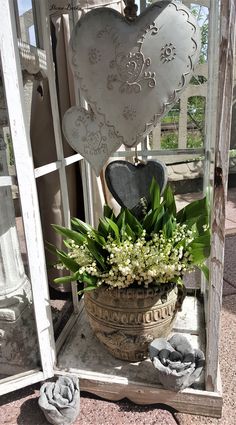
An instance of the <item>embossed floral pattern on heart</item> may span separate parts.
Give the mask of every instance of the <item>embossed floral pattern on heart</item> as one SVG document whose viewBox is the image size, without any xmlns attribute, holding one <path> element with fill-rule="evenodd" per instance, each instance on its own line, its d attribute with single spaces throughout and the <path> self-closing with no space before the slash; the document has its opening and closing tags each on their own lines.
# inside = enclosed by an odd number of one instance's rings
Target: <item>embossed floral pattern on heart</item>
<svg viewBox="0 0 236 425">
<path fill-rule="evenodd" d="M 71 38 L 71 63 L 75 77 L 79 79 L 80 88 L 84 97 L 96 112 L 103 116 L 106 124 L 113 127 L 117 135 L 121 137 L 123 143 L 128 146 L 134 146 L 146 135 L 147 135 L 176 102 L 187 85 L 193 73 L 194 66 L 198 59 L 200 47 L 200 31 L 196 22 L 189 9 L 179 2 L 168 0 L 157 2 L 148 8 L 133 22 L 128 21 L 116 11 L 108 8 L 99 8 L 88 13 L 77 23 Z"/>
<path fill-rule="evenodd" d="M 103 117 L 93 113 L 93 111 L 88 111 L 81 107 L 71 107 L 65 114 L 63 118 L 63 132 L 68 142 L 76 152 L 80 153 L 91 165 L 97 175 L 99 175 L 103 167 L 110 156 L 114 152 L 121 146 L 121 138 L 116 135 L 114 128 L 106 125 L 103 120 Z"/>
</svg>

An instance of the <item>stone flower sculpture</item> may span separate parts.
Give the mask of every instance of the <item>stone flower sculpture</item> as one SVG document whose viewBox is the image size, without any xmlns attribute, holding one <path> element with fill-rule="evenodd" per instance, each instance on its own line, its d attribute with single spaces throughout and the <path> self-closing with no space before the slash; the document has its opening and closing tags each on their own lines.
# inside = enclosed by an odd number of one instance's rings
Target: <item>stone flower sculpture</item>
<svg viewBox="0 0 236 425">
<path fill-rule="evenodd" d="M 43 384 L 40 390 L 40 396 L 38 402 L 40 407 L 44 413 L 46 418 L 49 423 L 54 424 L 69 425 L 73 423 L 79 415 L 80 403 L 80 395 L 78 379 L 77 377 L 59 377 L 56 382 L 50 382 Z"/>
<path fill-rule="evenodd" d="M 204 353 L 198 349 L 193 349 L 187 338 L 179 334 L 175 334 L 167 341 L 166 339 L 162 338 L 155 339 L 149 346 L 149 355 L 157 372 L 160 383 L 167 389 L 174 391 L 182 390 L 192 385 L 201 374 L 205 361 Z"/>
</svg>

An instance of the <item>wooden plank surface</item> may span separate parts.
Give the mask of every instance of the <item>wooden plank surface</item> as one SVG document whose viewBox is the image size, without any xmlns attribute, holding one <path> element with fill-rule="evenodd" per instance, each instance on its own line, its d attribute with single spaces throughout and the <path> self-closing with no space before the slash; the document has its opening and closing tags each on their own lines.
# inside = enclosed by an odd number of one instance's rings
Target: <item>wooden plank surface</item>
<svg viewBox="0 0 236 425">
<path fill-rule="evenodd" d="M 111 355 L 107 351 L 94 335 L 88 323 L 88 320 L 84 309 L 82 305 L 81 312 L 78 318 L 59 353 L 57 367 L 60 369 L 69 371 L 73 369 L 79 371 L 79 373 L 95 373 L 99 375 L 114 376 L 122 379 L 141 383 L 149 385 L 159 385 L 155 369 L 149 359 L 142 362 L 132 363 L 116 359 Z M 205 336 L 201 329 L 197 328 L 203 319 L 203 308 L 197 300 L 196 303 L 194 297 L 189 297 L 184 302 L 182 312 L 178 313 L 178 317 L 174 326 L 173 333 L 179 332 L 179 325 L 184 332 L 184 335 L 189 339 L 192 344 L 193 348 L 200 348 L 203 352 L 205 349 Z M 198 381 L 199 388 L 203 389 L 204 378 Z"/>
<path fill-rule="evenodd" d="M 0 396 L 7 393 L 14 391 L 44 380 L 45 378 L 44 373 L 36 369 L 32 369 L 34 370 L 29 370 L 29 371 L 5 378 L 0 380 Z"/>
<path fill-rule="evenodd" d="M 53 369 L 55 358 L 55 349 L 53 333 L 51 312 L 49 306 L 49 300 L 48 285 L 41 225 L 36 186 L 35 182 L 29 131 L 27 126 L 24 99 L 22 75 L 20 61 L 16 31 L 13 2 L 1 1 L 0 26 L 0 48 L 2 68 L 2 73 L 4 81 L 8 110 L 17 174 L 26 241 L 34 303 L 34 307 L 36 318 L 36 323 L 41 359 L 41 363 L 45 379 L 49 377 L 53 376 Z"/>
<path fill-rule="evenodd" d="M 174 392 L 155 386 L 132 381 L 127 378 L 118 378 L 115 376 L 84 372 L 71 369 L 70 372 L 59 370 L 54 373 L 57 375 L 79 375 L 80 390 L 92 393 L 102 398 L 112 401 L 117 401 L 126 398 L 137 404 L 144 405 L 159 404 L 163 404 L 171 407 L 182 413 L 186 413 L 221 418 L 223 401 L 221 392 L 210 392 L 192 389 L 186 389 L 180 392 Z"/>
<path fill-rule="evenodd" d="M 174 322 L 173 332 L 177 332 L 186 333 L 192 335 L 198 335 L 205 333 L 205 326 L 204 321 L 203 306 L 197 298 L 193 296 L 187 296 L 183 303 L 182 311 L 178 313 L 175 323 Z"/>
<path fill-rule="evenodd" d="M 222 289 L 223 283 L 224 261 L 225 225 L 228 175 L 230 134 L 231 123 L 232 105 L 233 73 L 236 19 L 235 0 L 223 0 L 221 4 L 220 17 L 221 21 L 220 40 L 219 72 L 217 126 L 215 152 L 214 197 L 212 211 L 212 245 L 210 275 L 210 286 L 208 302 L 207 344 L 206 356 L 207 360 L 206 371 L 206 388 L 211 391 L 215 391 L 217 384 L 217 376 L 219 357 L 218 349 L 219 345 L 220 329 L 220 315 L 222 300 Z"/>
<path fill-rule="evenodd" d="M 78 318 L 66 340 L 58 356 L 58 361 L 56 375 L 70 374 L 77 375 L 80 380 L 80 387 L 82 391 L 86 391 L 92 393 L 109 400 L 120 400 L 126 397 L 132 401 L 139 404 L 149 404 L 160 403 L 165 404 L 181 412 L 220 417 L 222 409 L 222 396 L 220 391 L 214 392 L 207 392 L 203 390 L 202 384 L 203 380 L 197 389 L 187 389 L 177 393 L 166 390 L 158 383 L 157 376 L 150 360 L 146 360 L 142 362 L 132 363 L 127 362 L 113 358 L 99 342 L 95 338 L 87 322 L 83 306 L 81 306 L 81 313 Z M 185 333 L 195 348 L 199 347 L 204 350 L 204 340 L 201 335 L 197 335 L 196 323 L 200 323 L 193 316 L 193 297 L 189 297 L 192 298 L 186 302 L 182 312 L 178 320 L 182 328 L 185 321 L 185 331 L 188 327 L 194 333 Z M 196 303 L 194 310 L 194 315 L 197 311 L 203 318 L 203 305 Z"/>
</svg>

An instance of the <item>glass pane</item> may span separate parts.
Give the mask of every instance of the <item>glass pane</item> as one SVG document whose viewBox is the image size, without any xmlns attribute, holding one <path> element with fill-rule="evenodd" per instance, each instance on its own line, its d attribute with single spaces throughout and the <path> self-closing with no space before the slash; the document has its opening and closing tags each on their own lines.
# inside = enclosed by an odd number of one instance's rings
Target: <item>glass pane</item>
<svg viewBox="0 0 236 425">
<path fill-rule="evenodd" d="M 21 40 L 25 42 L 34 46 L 36 46 L 35 30 L 34 25 L 34 20 L 32 6 L 32 1 L 30 0 L 17 0 L 19 16 L 19 22 L 21 37 L 20 35 Z"/>
</svg>

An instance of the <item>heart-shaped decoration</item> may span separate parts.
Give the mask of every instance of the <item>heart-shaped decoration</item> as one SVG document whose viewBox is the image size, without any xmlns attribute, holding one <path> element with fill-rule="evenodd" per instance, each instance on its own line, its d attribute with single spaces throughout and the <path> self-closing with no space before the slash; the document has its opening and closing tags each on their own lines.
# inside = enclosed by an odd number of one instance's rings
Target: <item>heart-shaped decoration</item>
<svg viewBox="0 0 236 425">
<path fill-rule="evenodd" d="M 120 146 L 122 142 L 121 137 L 116 136 L 115 128 L 104 123 L 103 116 L 96 114 L 94 114 L 92 110 L 88 111 L 81 107 L 74 106 L 67 110 L 64 115 L 62 124 L 63 132 L 68 142 L 74 150 L 82 155 L 90 164 L 98 177 L 104 165 L 112 153 L 116 151 Z"/>
<path fill-rule="evenodd" d="M 149 161 L 146 163 L 139 163 L 136 165 L 126 161 L 118 160 L 112 162 L 106 167 L 105 174 L 106 183 L 111 193 L 117 202 L 123 207 L 130 209 L 139 214 L 140 199 L 144 199 L 147 206 L 150 202 L 150 197 L 149 190 L 153 176 L 159 184 L 162 193 L 167 183 L 167 169 L 164 163 L 157 161 Z"/>
<path fill-rule="evenodd" d="M 200 48 L 200 30 L 194 17 L 188 8 L 181 3 L 171 0 L 157 2 L 149 7 L 133 22 L 128 21 L 117 11 L 107 8 L 99 8 L 91 11 L 79 20 L 72 35 L 71 42 L 71 63 L 75 77 L 79 79 L 79 83 L 82 94 L 95 111 L 104 115 L 105 124 L 114 126 L 118 135 L 122 136 L 122 142 L 127 146 L 133 146 L 140 142 L 140 139 L 147 135 L 175 103 L 191 78 L 194 65 L 198 59 Z"/>
</svg>

